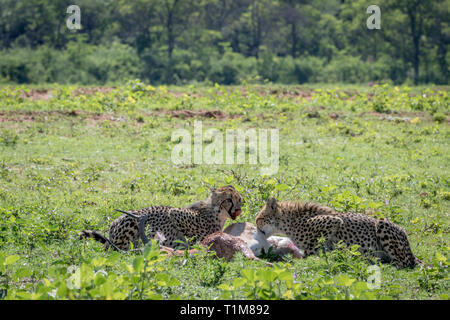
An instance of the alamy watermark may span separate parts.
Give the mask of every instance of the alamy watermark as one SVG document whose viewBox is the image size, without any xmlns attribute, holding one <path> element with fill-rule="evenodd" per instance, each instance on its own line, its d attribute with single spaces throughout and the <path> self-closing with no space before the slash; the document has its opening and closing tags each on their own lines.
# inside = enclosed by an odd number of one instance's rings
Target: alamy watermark
<svg viewBox="0 0 450 320">
<path fill-rule="evenodd" d="M 172 163 L 179 165 L 200 164 L 217 165 L 224 164 L 229 165 L 238 164 L 246 164 L 259 166 L 261 175 L 272 175 L 277 173 L 279 168 L 279 129 L 259 129 L 251 128 L 246 130 L 238 129 L 229 129 L 225 130 L 225 134 L 220 130 L 214 128 L 203 131 L 203 125 L 202 121 L 194 121 L 193 132 L 186 129 L 177 129 L 172 134 L 171 141 L 176 143 L 172 150 L 171 157 Z"/>
<path fill-rule="evenodd" d="M 368 279 L 367 280 L 367 285 L 369 289 L 380 289 L 381 285 L 381 271 L 379 266 L 375 265 L 372 265 L 367 268 L 367 272 L 369 275 Z"/>
<path fill-rule="evenodd" d="M 367 8 L 366 12 L 367 14 L 371 14 L 368 18 L 366 22 L 366 24 L 367 28 L 371 30 L 374 29 L 381 29 L 381 11 L 379 6 L 375 5 L 371 5 Z"/>
<path fill-rule="evenodd" d="M 68 288 L 72 290 L 81 288 L 81 271 L 79 267 L 74 265 L 67 267 L 67 273 L 70 274 L 70 275 L 66 281 L 66 284 Z"/>
<path fill-rule="evenodd" d="M 66 13 L 71 14 L 67 19 L 66 21 L 66 25 L 69 30 L 80 30 L 81 28 L 81 10 L 79 6 L 77 5 L 71 5 L 67 8 Z"/>
</svg>

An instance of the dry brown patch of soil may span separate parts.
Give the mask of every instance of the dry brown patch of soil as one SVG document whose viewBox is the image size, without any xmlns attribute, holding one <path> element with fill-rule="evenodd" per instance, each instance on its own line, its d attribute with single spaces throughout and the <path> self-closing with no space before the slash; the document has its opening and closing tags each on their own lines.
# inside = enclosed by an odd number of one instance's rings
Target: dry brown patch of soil
<svg viewBox="0 0 450 320">
<path fill-rule="evenodd" d="M 374 117 L 378 118 L 379 120 L 383 120 L 401 122 L 408 122 L 415 118 L 419 118 L 420 120 L 427 121 L 432 121 L 432 117 L 424 112 L 412 111 L 394 111 L 390 113 L 382 113 L 374 111 L 370 111 L 368 112 L 364 112 L 360 115 L 362 116 L 367 114 Z"/>
<path fill-rule="evenodd" d="M 297 89 L 271 89 L 269 93 L 278 97 L 283 98 L 289 98 L 294 99 L 303 98 L 307 100 L 308 101 L 312 101 L 311 97 L 314 92 L 313 90 Z"/>
<path fill-rule="evenodd" d="M 48 100 L 54 97 L 53 96 L 47 89 L 31 89 L 26 91 L 22 89 L 22 93 L 19 97 L 23 99 L 38 100 Z"/>
<path fill-rule="evenodd" d="M 44 122 L 59 117 L 78 117 L 83 120 L 87 120 L 90 124 L 94 124 L 98 122 L 109 121 L 123 121 L 128 119 L 124 116 L 119 114 L 100 113 L 96 113 L 78 110 L 68 111 L 0 111 L 0 123 L 9 122 Z M 239 115 L 234 115 L 232 116 L 219 110 L 178 110 L 174 111 L 160 110 L 156 110 L 146 115 L 154 116 L 169 115 L 173 117 L 183 119 L 196 117 L 201 118 L 206 118 L 218 120 L 222 120 L 239 117 Z M 146 121 L 142 121 L 136 120 L 139 123 Z"/>
<path fill-rule="evenodd" d="M 230 115 L 219 110 L 177 110 L 175 111 L 170 111 L 168 112 L 172 117 L 185 119 L 186 118 L 191 118 L 195 117 L 208 118 L 220 120 L 239 117 L 237 115 L 235 116 L 230 116 Z"/>
<path fill-rule="evenodd" d="M 0 123 L 5 122 L 27 122 L 42 121 L 46 121 L 50 117 L 72 116 L 73 117 L 79 115 L 79 111 L 0 111 Z"/>
<path fill-rule="evenodd" d="M 30 89 L 28 90 L 22 90 L 22 94 L 18 96 L 23 99 L 34 100 L 48 100 L 54 97 L 54 96 L 49 90 L 45 89 Z M 93 95 L 98 92 L 105 94 L 110 92 L 116 88 L 114 87 L 81 87 L 72 91 L 72 95 L 75 97 L 81 95 Z"/>
</svg>

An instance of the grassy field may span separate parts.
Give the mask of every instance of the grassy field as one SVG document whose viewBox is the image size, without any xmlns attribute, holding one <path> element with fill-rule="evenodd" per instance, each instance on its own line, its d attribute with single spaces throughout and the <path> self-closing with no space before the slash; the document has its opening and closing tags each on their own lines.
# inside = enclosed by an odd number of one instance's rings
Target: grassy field
<svg viewBox="0 0 450 320">
<path fill-rule="evenodd" d="M 450 299 L 448 269 L 450 220 L 449 141 L 449 88 L 376 86 L 305 87 L 301 86 L 249 85 L 233 87 L 153 87 L 134 81 L 122 86 L 98 88 L 81 88 L 74 86 L 20 87 L 0 87 L 0 297 L 7 299 L 209 299 L 225 298 L 276 299 Z M 430 266 L 411 270 L 398 270 L 389 265 L 379 265 L 380 288 L 370 288 L 371 263 L 351 248 L 344 248 L 302 260 L 284 259 L 271 268 L 260 262 L 248 261 L 238 254 L 232 262 L 204 258 L 206 251 L 201 256 L 168 258 L 153 247 L 144 251 L 124 254 L 104 252 L 99 242 L 78 240 L 77 234 L 84 229 L 100 230 L 106 234 L 110 224 L 119 214 L 114 209 L 137 209 L 152 205 L 184 206 L 207 197 L 209 187 L 233 184 L 244 197 L 243 211 L 237 222 L 252 221 L 269 195 L 285 200 L 314 201 L 340 210 L 388 218 L 406 229 L 414 254 Z M 172 132 L 183 127 L 192 132 L 194 120 L 202 121 L 203 129 L 278 129 L 280 148 L 279 171 L 271 176 L 261 176 L 258 165 L 175 165 L 171 162 Z"/>
</svg>

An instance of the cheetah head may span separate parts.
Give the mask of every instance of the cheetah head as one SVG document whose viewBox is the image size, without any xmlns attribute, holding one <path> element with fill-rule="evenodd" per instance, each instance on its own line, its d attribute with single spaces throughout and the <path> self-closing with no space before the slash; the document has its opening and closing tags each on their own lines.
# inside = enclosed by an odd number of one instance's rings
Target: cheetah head
<svg viewBox="0 0 450 320">
<path fill-rule="evenodd" d="M 278 225 L 278 221 L 281 214 L 281 210 L 278 204 L 276 199 L 272 197 L 269 197 L 265 205 L 257 215 L 255 220 L 258 230 L 262 232 L 266 237 L 269 237 L 275 233 L 279 233 L 280 231 Z"/>
<path fill-rule="evenodd" d="M 229 216 L 230 218 L 234 220 L 241 214 L 241 210 L 242 196 L 237 192 L 233 186 L 224 186 L 226 187 L 215 188 L 211 188 L 210 199 L 211 203 L 217 210 L 217 212 L 221 212 L 225 211 Z"/>
</svg>

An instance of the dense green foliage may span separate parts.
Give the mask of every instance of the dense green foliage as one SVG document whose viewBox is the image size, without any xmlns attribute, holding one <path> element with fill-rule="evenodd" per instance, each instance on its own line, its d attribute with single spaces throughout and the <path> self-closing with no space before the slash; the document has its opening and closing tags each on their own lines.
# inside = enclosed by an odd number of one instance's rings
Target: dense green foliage
<svg viewBox="0 0 450 320">
<path fill-rule="evenodd" d="M 238 0 L 80 0 L 75 2 L 66 0 L 0 0 L 0 82 L 13 83 L 66 83 L 94 84 L 115 83 L 128 79 L 139 78 L 152 83 L 180 84 L 198 82 L 229 84 L 270 81 L 275 83 L 342 82 L 351 83 L 376 82 L 449 84 L 450 60 L 449 46 L 450 30 L 450 0 L 381 0 L 376 3 L 381 8 L 381 29 L 368 30 L 366 23 L 370 15 L 366 11 L 371 2 L 360 0 L 349 1 L 331 0 Z M 67 7 L 76 3 L 81 9 L 81 30 L 71 32 L 66 25 Z"/>
<path fill-rule="evenodd" d="M 75 86 L 59 86 L 48 88 L 0 87 L 0 262 L 0 299 L 175 299 L 230 299 L 449 299 L 449 228 L 450 190 L 448 166 L 449 160 L 449 96 L 447 88 L 390 86 L 323 88 L 292 86 L 242 86 L 184 87 L 150 86 L 136 80 L 115 88 L 79 88 Z M 78 240 L 77 234 L 84 229 L 96 229 L 106 233 L 111 223 L 119 214 L 114 209 L 136 209 L 152 205 L 185 206 L 207 196 L 209 186 L 219 186 L 233 184 L 244 197 L 243 211 L 237 222 L 252 221 L 264 202 L 271 195 L 284 200 L 315 201 L 341 210 L 388 218 L 406 229 L 413 252 L 429 266 L 410 270 L 398 270 L 389 265 L 380 265 L 381 285 L 378 289 L 368 287 L 370 261 L 359 255 L 355 248 L 344 248 L 302 260 L 284 259 L 271 268 L 260 262 L 245 260 L 241 254 L 230 262 L 200 256 L 167 257 L 154 248 L 124 254 L 104 252 L 99 242 Z M 257 165 L 175 165 L 170 161 L 171 151 L 176 142 L 171 140 L 172 133 L 179 128 L 191 130 L 194 119 L 202 121 L 204 129 L 275 128 L 280 129 L 280 169 L 274 176 L 261 176 Z M 220 117 L 210 118 L 205 110 L 219 112 Z"/>
</svg>

